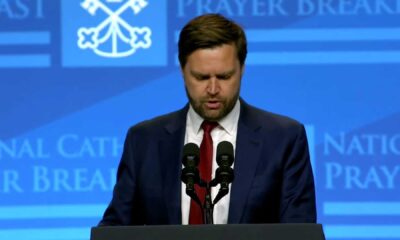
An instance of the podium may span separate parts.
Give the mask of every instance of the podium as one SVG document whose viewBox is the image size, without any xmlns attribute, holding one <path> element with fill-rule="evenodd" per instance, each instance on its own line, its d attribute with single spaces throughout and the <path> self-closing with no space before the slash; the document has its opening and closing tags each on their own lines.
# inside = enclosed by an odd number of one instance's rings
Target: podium
<svg viewBox="0 0 400 240">
<path fill-rule="evenodd" d="M 309 224 L 306 223 L 302 224 L 238 224 L 216 225 L 177 225 L 143 226 L 111 226 L 93 227 L 91 230 L 91 236 L 90 240 L 190 240 L 265 240 L 325 240 L 324 234 L 322 229 L 322 225 L 318 224 Z"/>
</svg>

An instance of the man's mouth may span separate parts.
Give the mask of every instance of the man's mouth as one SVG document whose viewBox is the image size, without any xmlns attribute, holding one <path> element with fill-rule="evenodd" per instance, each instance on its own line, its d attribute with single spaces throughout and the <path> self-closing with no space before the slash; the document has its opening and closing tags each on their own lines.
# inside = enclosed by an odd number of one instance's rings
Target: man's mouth
<svg viewBox="0 0 400 240">
<path fill-rule="evenodd" d="M 214 100 L 216 101 L 207 101 L 206 103 L 206 107 L 209 109 L 219 109 L 221 107 L 221 103 L 222 102 L 218 101 Z"/>
</svg>

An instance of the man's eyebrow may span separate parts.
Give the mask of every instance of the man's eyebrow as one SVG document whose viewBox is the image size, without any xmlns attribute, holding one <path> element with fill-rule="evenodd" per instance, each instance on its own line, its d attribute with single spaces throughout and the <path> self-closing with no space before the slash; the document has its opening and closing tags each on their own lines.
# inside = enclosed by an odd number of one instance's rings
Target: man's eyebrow
<svg viewBox="0 0 400 240">
<path fill-rule="evenodd" d="M 194 71 L 195 70 L 190 70 L 190 74 L 193 76 L 198 77 L 208 77 L 211 75 L 207 74 L 206 74 Z"/>
<path fill-rule="evenodd" d="M 201 73 L 193 70 L 190 70 L 190 74 L 193 76 L 198 77 L 209 77 L 210 75 L 205 73 Z M 226 76 L 233 75 L 236 71 L 236 69 L 232 69 L 232 70 L 227 71 L 215 74 L 218 76 Z"/>
<path fill-rule="evenodd" d="M 233 75 L 236 71 L 236 69 L 233 69 L 225 72 L 219 73 L 218 72 L 217 76 L 226 76 Z"/>
</svg>

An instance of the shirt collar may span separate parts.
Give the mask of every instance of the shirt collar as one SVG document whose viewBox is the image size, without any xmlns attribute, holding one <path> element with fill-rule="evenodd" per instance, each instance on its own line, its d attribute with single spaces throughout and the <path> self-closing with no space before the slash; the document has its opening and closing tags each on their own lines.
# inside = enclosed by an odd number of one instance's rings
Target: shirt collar
<svg viewBox="0 0 400 240">
<path fill-rule="evenodd" d="M 236 134 L 240 111 L 240 102 L 238 99 L 234 107 L 224 118 L 219 121 L 218 122 L 219 126 L 223 129 L 230 135 Z M 188 113 L 188 118 L 191 123 L 193 131 L 197 134 L 201 129 L 201 125 L 204 120 L 198 113 L 194 111 L 193 107 L 190 105 Z"/>
</svg>

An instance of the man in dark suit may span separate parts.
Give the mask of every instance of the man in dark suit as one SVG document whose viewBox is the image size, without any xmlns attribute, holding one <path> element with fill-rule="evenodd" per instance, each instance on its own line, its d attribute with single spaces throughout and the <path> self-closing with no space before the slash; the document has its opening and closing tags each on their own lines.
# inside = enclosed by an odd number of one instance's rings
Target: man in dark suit
<svg viewBox="0 0 400 240">
<path fill-rule="evenodd" d="M 239 97 L 240 87 L 247 51 L 247 45 L 244 31 L 235 23 L 218 14 L 207 14 L 191 20 L 181 31 L 179 42 L 179 59 L 189 103 L 181 110 L 140 123 L 132 127 L 127 135 L 111 203 L 106 210 L 99 225 L 174 224 L 191 224 L 202 223 L 202 219 L 196 220 L 196 205 L 185 193 L 185 185 L 181 182 L 182 158 L 182 147 L 190 142 L 200 145 L 200 155 L 206 155 L 202 149 L 209 148 L 209 165 L 200 167 L 208 168 L 211 175 L 217 167 L 215 159 L 216 145 L 222 141 L 232 142 L 235 151 L 234 178 L 230 193 L 215 205 L 214 223 L 269 223 L 316 222 L 315 192 L 306 136 L 303 125 L 292 119 L 252 107 Z M 213 176 L 206 177 L 201 171 L 200 176 L 210 180 Z M 207 131 L 205 125 L 214 125 Z M 217 189 L 212 191 L 212 197 L 216 195 Z M 201 195 L 197 187 L 196 192 Z M 200 164 L 204 162 L 201 157 Z"/>
</svg>

